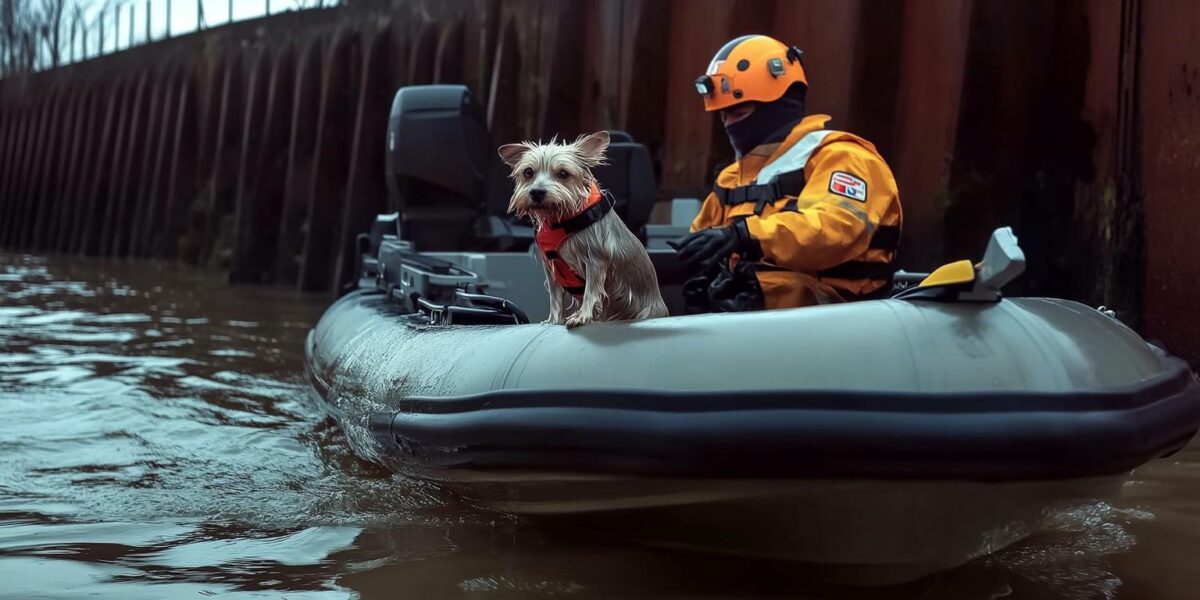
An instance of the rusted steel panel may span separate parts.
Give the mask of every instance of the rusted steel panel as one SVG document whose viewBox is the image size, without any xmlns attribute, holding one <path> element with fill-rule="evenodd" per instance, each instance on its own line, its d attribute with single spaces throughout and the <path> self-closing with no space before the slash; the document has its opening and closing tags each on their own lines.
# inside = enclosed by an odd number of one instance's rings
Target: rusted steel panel
<svg viewBox="0 0 1200 600">
<path fill-rule="evenodd" d="M 11 177 L 7 165 L 10 153 L 10 141 L 15 123 L 15 106 L 10 104 L 0 110 L 0 219 L 4 218 L 5 210 L 8 200 L 3 191 L 3 182 Z"/>
<path fill-rule="evenodd" d="M 1173 352 L 1190 360 L 1193 365 L 1200 364 L 1200 319 L 1196 318 L 1196 294 L 1200 287 L 1200 254 L 1196 250 L 1194 228 L 1200 217 L 1200 203 L 1196 203 L 1196 190 L 1200 188 L 1200 36 L 1200 2 L 1139 2 L 1142 13 L 1141 103 L 1144 127 L 1143 159 L 1146 225 L 1146 247 L 1145 312 L 1147 333 L 1162 339 Z"/>
<path fill-rule="evenodd" d="M 251 64 L 245 98 L 245 109 L 241 126 L 234 208 L 235 223 L 233 256 L 229 274 L 230 281 L 237 283 L 255 281 L 247 269 L 249 257 L 247 242 L 257 234 L 247 216 L 253 209 L 257 201 L 257 179 L 255 171 L 264 133 L 268 90 L 272 60 L 270 53 L 259 47 L 250 60 Z"/>
<path fill-rule="evenodd" d="M 286 194 L 290 133 L 295 87 L 295 49 L 289 46 L 272 64 L 264 122 L 266 127 L 258 155 L 255 159 L 254 177 L 255 205 L 249 214 L 252 218 L 252 240 L 246 253 L 254 262 L 255 277 L 261 282 L 272 282 L 280 223 Z"/>
<path fill-rule="evenodd" d="M 84 97 L 81 103 L 79 127 L 71 145 L 71 153 L 67 161 L 68 171 L 65 175 L 64 195 L 58 201 L 62 207 L 55 222 L 51 244 L 51 250 L 55 252 L 65 252 L 67 247 L 67 238 L 72 224 L 78 216 L 82 184 L 85 179 L 90 159 L 94 153 L 92 146 L 97 132 L 99 117 L 98 99 L 102 93 L 97 85 L 89 85 L 84 91 Z"/>
<path fill-rule="evenodd" d="M 17 174 L 16 210 L 10 222 L 5 224 L 7 232 L 5 238 L 10 246 L 19 249 L 26 249 L 25 244 L 39 182 L 35 174 L 44 149 L 48 141 L 48 132 L 54 112 L 54 105 L 57 100 L 57 96 L 51 95 L 48 102 L 44 100 L 38 104 L 37 117 L 25 145 L 26 156 L 22 160 L 22 165 Z"/>
<path fill-rule="evenodd" d="M 671 28 L 670 3 L 654 0 L 628 0 L 623 13 L 621 55 L 620 119 L 618 125 L 648 147 L 652 156 L 661 156 L 665 134 L 664 118 L 668 111 L 666 83 L 662 76 L 671 60 L 669 38 L 663 34 Z"/>
<path fill-rule="evenodd" d="M 731 0 L 704 1 L 674 0 L 671 5 L 670 56 L 666 76 L 666 105 L 672 108 L 666 112 L 665 133 L 666 143 L 663 154 L 662 187 L 675 191 L 690 190 L 699 197 L 717 165 L 711 149 L 715 142 L 724 142 L 715 117 L 705 112 L 693 84 L 696 78 L 704 73 L 713 54 L 731 37 L 730 22 L 737 3 Z"/>
<path fill-rule="evenodd" d="M 854 68 L 861 39 L 859 35 L 860 17 L 862 10 L 862 0 L 810 0 L 803 2 L 780 0 L 776 2 L 776 16 L 770 33 L 786 43 L 798 46 L 804 52 L 806 73 L 811 87 L 806 100 L 809 112 L 829 114 L 843 127 L 848 127 L 849 114 L 854 82 Z"/>
<path fill-rule="evenodd" d="M 8 140 L 14 121 L 15 103 L 4 103 L 0 99 L 0 177 L 6 176 L 7 172 L 5 166 L 8 156 Z M 3 198 L 0 196 L 0 205 L 3 205 Z"/>
<path fill-rule="evenodd" d="M 139 76 L 131 98 L 127 103 L 126 119 L 120 129 L 122 135 L 118 137 L 117 158 L 114 162 L 106 209 L 104 224 L 100 240 L 100 255 L 115 256 L 119 239 L 124 229 L 129 210 L 129 193 L 131 172 L 142 145 L 140 126 L 145 119 L 142 108 L 146 105 L 150 74 L 143 71 Z"/>
<path fill-rule="evenodd" d="M 5 213 L 5 209 L 8 199 L 4 194 L 4 182 L 11 178 L 11 169 L 9 165 L 12 159 L 13 152 L 12 148 L 15 129 L 18 123 L 18 117 L 19 105 L 15 102 L 0 103 L 0 219 Z"/>
<path fill-rule="evenodd" d="M 84 90 L 74 87 L 68 87 L 64 92 L 66 97 L 59 117 L 62 123 L 54 140 L 54 153 L 50 158 L 43 177 L 45 184 L 45 194 L 39 208 L 33 234 L 32 249 L 43 251 L 47 249 L 51 235 L 52 226 L 62 208 L 67 173 L 73 166 L 69 163 L 70 151 L 77 138 L 83 104 Z"/>
<path fill-rule="evenodd" d="M 467 0 L 468 4 L 464 10 L 465 30 L 463 51 L 464 61 L 464 82 L 473 90 L 483 104 L 489 96 L 493 57 L 496 50 L 499 25 L 499 8 L 496 2 L 489 0 Z M 393 37 L 399 36 L 399 27 L 393 24 Z M 393 78 L 393 85 L 399 82 Z"/>
<path fill-rule="evenodd" d="M 410 84 L 429 84 L 434 82 L 434 68 L 440 28 L 436 22 L 426 20 L 422 24 L 420 30 L 412 40 L 412 46 L 408 55 L 408 71 L 407 79 Z M 344 29 L 338 31 L 337 35 L 346 35 Z"/>
<path fill-rule="evenodd" d="M 991 229 L 1001 225 L 1013 225 L 1011 214 L 1019 215 L 1022 192 L 1030 189 L 1033 162 L 1029 134 L 1039 88 L 1046 83 L 1047 59 L 1050 54 L 1054 6 L 1029 0 L 1010 3 L 978 2 L 973 7 L 958 130 L 955 139 L 955 155 L 944 216 L 944 250 L 947 256 L 974 256 L 984 244 Z M 1046 202 L 1045 210 L 1054 211 L 1053 202 Z M 1048 134 L 1042 133 L 1037 136 L 1044 142 Z M 1064 84 L 1055 84 L 1058 91 L 1064 89 Z M 1023 234 L 1018 223 L 1017 234 Z"/>
<path fill-rule="evenodd" d="M 323 291 L 328 289 L 336 256 L 333 249 L 341 207 L 345 203 L 346 183 L 358 81 L 361 75 L 362 61 L 359 32 L 349 29 L 341 29 L 335 36 L 323 67 L 316 136 L 316 150 L 313 162 L 314 175 L 308 193 L 308 207 L 307 234 L 300 268 L 298 286 L 301 291 Z"/>
<path fill-rule="evenodd" d="M 260 241 L 266 233 L 260 229 L 265 223 L 253 218 L 265 202 L 261 197 L 264 180 L 276 174 L 264 173 L 263 155 L 272 133 L 271 128 L 282 129 L 275 121 L 280 119 L 278 111 L 272 111 L 277 61 L 273 61 L 271 53 L 259 52 L 250 74 L 243 127 L 235 211 L 234 247 L 229 275 L 230 281 L 237 283 L 263 283 L 263 269 L 270 266 L 270 255 L 262 256 Z M 272 234 L 278 229 L 271 226 Z"/>
<path fill-rule="evenodd" d="M 166 211 L 169 196 L 165 193 L 166 171 L 169 166 L 170 141 L 173 131 L 181 84 L 179 71 L 175 70 L 169 75 L 161 104 L 157 140 L 154 144 L 151 174 L 145 195 L 147 199 L 146 214 L 135 234 L 135 241 L 131 253 L 140 256 L 151 256 L 153 251 L 153 236 L 157 234 L 161 235 L 164 223 L 162 218 Z"/>
<path fill-rule="evenodd" d="M 87 249 L 87 253 L 103 256 L 109 246 L 118 205 L 122 171 L 128 154 L 132 153 L 131 124 L 135 117 L 134 106 L 140 99 L 145 83 L 145 74 L 141 73 L 131 82 L 118 107 L 118 114 L 112 148 L 112 160 L 105 168 L 105 180 L 107 184 L 101 198 L 98 216 L 102 215 L 99 229 L 94 240 L 89 239 L 89 246 L 94 242 L 96 250 Z"/>
<path fill-rule="evenodd" d="M 304 245 L 304 227 L 308 217 L 307 193 L 312 184 L 313 172 L 316 149 L 316 131 L 312 124 L 317 123 L 320 107 L 323 46 L 319 40 L 314 40 L 304 47 L 299 59 L 292 104 L 291 121 L 288 145 L 288 163 L 284 201 L 279 226 L 278 243 L 275 255 L 274 281 L 282 284 L 293 285 L 298 281 L 299 267 Z"/>
<path fill-rule="evenodd" d="M 96 155 L 90 175 L 90 181 L 81 200 L 85 203 L 86 209 L 79 212 L 84 217 L 76 223 L 77 231 L 71 236 L 72 244 L 72 251 L 82 254 L 92 254 L 98 251 L 101 224 L 97 222 L 105 212 L 103 191 L 111 177 L 111 165 L 115 163 L 117 154 L 115 147 L 123 121 L 125 100 L 132 94 L 133 83 L 128 80 L 118 81 L 109 94 L 106 105 L 103 129 L 98 144 L 94 149 Z"/>
<path fill-rule="evenodd" d="M 896 136 L 889 162 L 897 179 L 904 210 L 906 234 L 898 258 L 910 270 L 930 269 L 942 256 L 941 201 L 945 193 L 958 122 L 972 3 L 959 0 L 913 0 L 905 4 L 903 41 L 899 58 L 899 75 L 904 84 L 900 87 L 895 110 Z"/>
<path fill-rule="evenodd" d="M 7 148 L 7 156 L 4 168 L 4 178 L 0 180 L 0 247 L 8 247 L 5 236 L 7 225 L 14 219 L 17 201 L 15 185 L 18 179 L 26 132 L 31 125 L 33 110 L 25 105 L 18 104 L 12 111 L 13 122 L 8 135 Z"/>
<path fill-rule="evenodd" d="M 455 20 L 441 24 L 441 29 L 438 34 L 436 49 L 433 62 L 433 82 L 441 84 L 458 83 L 463 83 L 464 71 L 463 43 L 465 25 L 460 17 Z M 381 64 L 373 68 L 384 68 Z"/>
<path fill-rule="evenodd" d="M 87 119 L 91 96 L 91 87 L 79 86 L 72 91 L 75 96 L 74 107 L 70 116 L 71 123 L 64 133 L 61 144 L 61 152 L 59 166 L 54 176 L 56 180 L 56 189 L 39 248 L 52 252 L 56 250 L 61 225 L 69 210 L 69 199 L 72 194 L 72 183 L 77 178 L 79 168 L 77 160 L 87 126 Z"/>
<path fill-rule="evenodd" d="M 22 225 L 23 212 L 29 184 L 29 175 L 39 128 L 48 109 L 48 103 L 41 102 L 33 105 L 21 139 L 18 146 L 16 169 L 13 172 L 13 176 L 7 195 L 11 197 L 8 213 L 0 224 L 0 245 L 12 249 L 19 249 L 19 230 Z"/>
<path fill-rule="evenodd" d="M 582 47 L 588 49 L 583 58 L 579 123 L 582 130 L 596 130 L 608 127 L 615 127 L 620 118 L 620 79 L 619 74 L 620 36 L 622 0 L 587 0 L 580 3 L 583 26 Z M 506 39 L 510 36 L 515 37 L 517 33 L 506 30 L 502 34 L 499 52 L 508 52 L 514 56 L 505 56 L 507 66 L 520 63 L 520 51 L 514 41 Z M 504 82 L 496 81 L 497 75 L 507 76 L 511 68 L 501 71 L 497 55 L 497 65 L 493 67 L 493 85 Z M 493 91 L 494 102 L 516 101 L 507 99 L 508 94 Z M 508 21 L 515 22 L 515 16 L 506 19 L 506 29 Z"/>
<path fill-rule="evenodd" d="M 32 183 L 28 197 L 26 214 L 22 219 L 19 247 L 29 250 L 36 250 L 38 226 L 48 205 L 54 201 L 51 175 L 56 166 L 54 163 L 59 151 L 60 144 L 59 135 L 64 123 L 63 113 L 66 109 L 69 91 L 58 87 L 51 94 L 50 109 L 47 126 L 43 131 L 33 166 Z"/>
<path fill-rule="evenodd" d="M 501 27 L 493 63 L 489 96 L 487 102 L 487 115 L 488 127 L 493 139 L 499 143 L 527 139 L 527 132 L 522 131 L 519 120 L 508 116 L 518 114 L 518 102 L 522 59 L 515 20 L 508 20 Z"/>
<path fill-rule="evenodd" d="M 1110 39 L 1098 50 L 1092 50 L 1095 56 L 1110 56 L 1108 47 L 1115 47 L 1115 98 L 1108 98 L 1115 106 L 1115 126 L 1100 130 L 1104 136 L 1111 134 L 1112 140 L 1099 140 L 1097 150 L 1112 144 L 1111 167 L 1115 193 L 1102 195 L 1100 205 L 1107 212 L 1111 197 L 1116 199 L 1109 218 L 1111 236 L 1101 237 L 1104 250 L 1098 255 L 1112 257 L 1112 265 L 1101 272 L 1107 275 L 1104 285 L 1103 303 L 1116 309 L 1123 320 L 1141 332 L 1145 327 L 1145 206 L 1143 189 L 1142 122 L 1140 61 L 1142 44 L 1141 0 L 1123 0 L 1115 7 L 1100 0 L 1092 1 L 1094 12 L 1101 12 L 1097 5 L 1103 6 L 1104 14 L 1117 12 L 1115 32 L 1108 34 L 1106 39 L 1116 36 L 1115 44 Z M 1103 94 L 1104 80 L 1098 85 L 1091 84 L 1098 78 L 1090 77 L 1089 97 Z M 1097 122 L 1104 113 L 1094 108 L 1097 103 L 1090 103 L 1093 122 Z M 1114 19 L 1101 16 L 1095 20 L 1108 32 L 1114 27 L 1102 23 Z"/>
<path fill-rule="evenodd" d="M 143 224 L 148 216 L 150 200 L 147 196 L 147 191 L 154 174 L 152 170 L 160 124 L 160 113 L 167 88 L 170 84 L 168 71 L 160 70 L 153 75 L 153 87 L 149 99 L 147 114 L 138 146 L 140 154 L 137 158 L 136 175 L 132 180 L 129 188 L 131 212 L 123 222 L 122 234 L 115 242 L 116 247 L 114 254 L 120 256 L 136 256 L 135 251 Z"/>
<path fill-rule="evenodd" d="M 901 84 L 896 59 L 900 56 L 906 3 L 888 2 L 876 2 L 862 7 L 859 13 L 851 95 L 845 116 L 841 118 L 841 125 L 873 142 L 885 159 L 891 159 L 895 134 L 895 109 Z"/>
<path fill-rule="evenodd" d="M 3 222 L 0 222 L 0 244 L 11 249 L 22 249 L 19 240 L 20 229 L 23 225 L 24 212 L 31 183 L 30 178 L 40 128 L 49 109 L 48 102 L 43 101 L 33 104 L 29 120 L 18 149 L 17 166 L 13 173 L 13 180 L 8 194 L 12 197 L 9 212 Z"/>
<path fill-rule="evenodd" d="M 222 66 L 219 108 L 215 121 L 211 176 L 203 208 L 204 220 L 203 234 L 196 259 L 201 265 L 227 267 L 229 257 L 224 254 L 229 249 L 227 237 L 231 232 L 233 205 L 236 197 L 238 148 L 241 142 L 241 129 L 239 125 L 243 122 L 245 107 L 242 72 L 242 54 L 236 51 Z"/>
<path fill-rule="evenodd" d="M 572 138 L 582 132 L 579 120 L 582 88 L 580 75 L 587 53 L 579 41 L 584 35 L 586 24 L 573 9 L 544 12 L 539 32 L 542 51 L 545 58 L 536 77 L 545 86 L 534 122 L 538 137 L 547 137 L 557 133 L 562 137 Z"/>
<path fill-rule="evenodd" d="M 373 216 L 386 210 L 387 190 L 384 184 L 384 155 L 385 139 L 392 94 L 386 67 L 392 52 L 388 36 L 378 36 L 368 41 L 358 92 L 358 104 L 356 108 L 345 203 L 340 217 L 335 250 L 337 258 L 329 287 L 339 294 L 341 286 L 352 279 L 358 262 L 356 236 L 369 228 Z"/>
<path fill-rule="evenodd" d="M 162 231 L 155 232 L 151 239 L 152 256 L 159 257 L 173 256 L 178 258 L 180 254 L 181 239 L 188 219 L 190 205 L 197 189 L 195 172 L 198 141 L 198 122 L 194 89 L 191 79 L 185 76 L 180 83 L 177 95 L 178 101 L 176 109 L 170 148 L 170 165 L 167 176 L 166 203 L 164 210 Z"/>
<path fill-rule="evenodd" d="M 1141 194 L 1131 183 L 1140 179 L 1138 163 L 1130 160 L 1131 139 L 1138 126 L 1135 114 L 1122 108 L 1123 89 L 1133 90 L 1135 71 L 1125 68 L 1123 41 L 1136 23 L 1128 18 L 1127 7 L 1140 1 L 1089 0 L 1077 7 L 1074 18 L 1087 21 L 1087 36 L 1078 43 L 1086 42 L 1090 56 L 1080 117 L 1092 131 L 1091 178 L 1085 184 L 1076 186 L 1074 220 L 1079 230 L 1077 244 L 1086 248 L 1072 287 L 1081 288 L 1080 297 L 1094 305 L 1102 304 L 1115 310 L 1121 319 L 1132 326 L 1141 328 L 1142 294 L 1140 285 L 1129 285 L 1144 278 L 1143 252 L 1144 220 Z M 1097 270 L 1096 264 L 1106 265 Z"/>
</svg>

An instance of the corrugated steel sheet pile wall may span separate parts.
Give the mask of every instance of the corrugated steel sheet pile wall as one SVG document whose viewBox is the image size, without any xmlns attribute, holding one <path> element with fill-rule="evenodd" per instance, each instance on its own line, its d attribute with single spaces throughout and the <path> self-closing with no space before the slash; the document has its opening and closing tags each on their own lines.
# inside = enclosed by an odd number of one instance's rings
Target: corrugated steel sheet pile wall
<svg viewBox="0 0 1200 600">
<path fill-rule="evenodd" d="M 1200 321 L 1187 310 L 1200 275 L 1200 255 L 1188 245 L 1196 211 L 1191 184 L 1200 178 L 1200 4 L 1184 0 L 907 0 L 579 0 L 361 0 L 336 9 L 284 14 L 158 43 L 34 76 L 0 82 L 0 244 L 7 248 L 117 256 L 174 256 L 190 262 L 228 266 L 234 281 L 294 285 L 306 290 L 327 290 L 346 278 L 355 233 L 387 206 L 381 147 L 393 90 L 407 83 L 465 82 L 483 99 L 496 143 L 615 127 L 629 131 L 655 156 L 662 197 L 702 195 L 715 169 L 732 155 L 715 119 L 702 112 L 691 83 L 723 41 L 750 31 L 774 35 L 804 48 L 811 85 L 809 107 L 875 142 L 896 171 L 908 217 L 902 264 L 926 270 L 938 260 L 978 256 L 992 227 L 1014 225 L 1031 259 L 1022 290 L 1110 305 L 1193 360 L 1200 359 Z"/>
</svg>

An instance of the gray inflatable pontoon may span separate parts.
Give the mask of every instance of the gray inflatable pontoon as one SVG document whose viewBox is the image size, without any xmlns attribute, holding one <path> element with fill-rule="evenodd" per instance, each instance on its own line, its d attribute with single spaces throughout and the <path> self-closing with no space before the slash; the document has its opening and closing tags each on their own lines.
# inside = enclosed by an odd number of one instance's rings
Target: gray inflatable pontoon
<svg viewBox="0 0 1200 600">
<path fill-rule="evenodd" d="M 892 299 L 780 311 L 674 317 L 631 323 L 598 323 L 575 330 L 529 323 L 512 303 L 458 291 L 456 304 L 442 304 L 411 291 L 415 280 L 465 276 L 453 267 L 404 254 L 409 277 L 388 285 L 391 258 L 382 246 L 364 273 L 364 287 L 336 301 L 307 338 L 307 374 L 320 401 L 340 421 L 355 452 L 406 475 L 431 481 L 486 509 L 548 519 L 654 544 L 822 563 L 883 582 L 912 579 L 1003 547 L 1033 531 L 1048 512 L 1069 503 L 1114 496 L 1132 468 L 1182 448 L 1200 425 L 1200 388 L 1189 366 L 1146 342 L 1110 315 L 1068 300 L 1000 298 L 999 287 L 1020 272 L 1022 257 L 1009 232 L 996 235 L 980 271 L 964 260 Z"/>
</svg>

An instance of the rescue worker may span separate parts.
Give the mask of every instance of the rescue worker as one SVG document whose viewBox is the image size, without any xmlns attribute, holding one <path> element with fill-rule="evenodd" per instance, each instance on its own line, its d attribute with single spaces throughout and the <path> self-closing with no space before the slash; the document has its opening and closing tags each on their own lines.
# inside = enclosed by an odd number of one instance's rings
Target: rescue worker
<svg viewBox="0 0 1200 600">
<path fill-rule="evenodd" d="M 829 115 L 804 115 L 807 83 L 800 50 L 763 35 L 748 35 L 731 40 L 719 50 L 696 85 L 707 112 L 718 112 L 738 159 L 722 171 L 686 236 L 673 244 L 692 277 L 684 287 L 690 312 L 751 310 L 796 307 L 868 298 L 885 292 L 896 269 L 893 263 L 903 220 L 896 182 L 889 167 L 871 143 L 853 134 L 828 129 Z"/>
</svg>

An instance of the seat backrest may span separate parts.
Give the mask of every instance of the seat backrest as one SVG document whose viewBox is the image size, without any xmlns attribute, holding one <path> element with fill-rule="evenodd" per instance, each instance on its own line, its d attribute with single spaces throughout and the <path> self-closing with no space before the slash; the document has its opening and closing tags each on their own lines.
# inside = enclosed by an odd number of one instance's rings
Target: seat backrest
<svg viewBox="0 0 1200 600">
<path fill-rule="evenodd" d="M 616 211 L 632 231 L 639 233 L 647 222 L 653 209 L 657 191 L 652 162 L 648 150 L 644 145 L 633 142 L 614 142 L 609 145 L 607 152 L 607 164 L 594 169 L 594 173 L 601 186 L 612 194 L 616 202 Z"/>
<path fill-rule="evenodd" d="M 633 143 L 634 141 L 632 135 L 627 132 L 620 130 L 609 130 L 610 138 L 610 143 Z"/>
<path fill-rule="evenodd" d="M 489 137 L 483 112 L 465 85 L 424 85 L 403 87 L 396 93 L 390 113 L 387 136 L 386 179 L 391 196 L 391 208 L 400 212 L 402 237 L 415 242 L 419 250 L 440 250 L 459 249 L 471 243 L 472 228 L 477 218 L 486 211 L 486 186 L 495 163 L 495 152 Z"/>
</svg>

